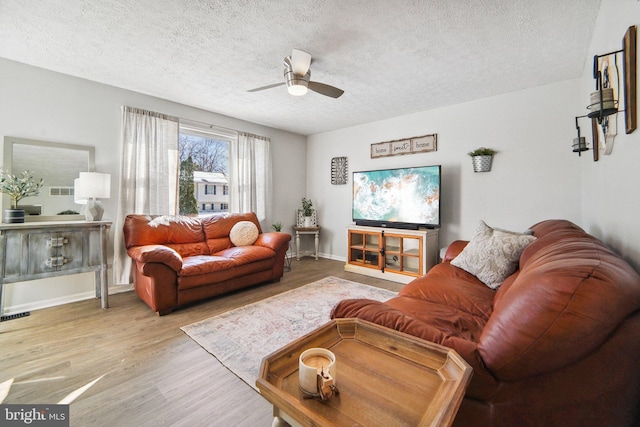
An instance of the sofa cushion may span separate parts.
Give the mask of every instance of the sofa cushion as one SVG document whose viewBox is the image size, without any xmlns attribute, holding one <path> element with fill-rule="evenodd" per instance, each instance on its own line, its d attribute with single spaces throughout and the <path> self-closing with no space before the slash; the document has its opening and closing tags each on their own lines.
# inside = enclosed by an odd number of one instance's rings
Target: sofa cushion
<svg viewBox="0 0 640 427">
<path fill-rule="evenodd" d="M 275 253 L 272 249 L 260 246 L 245 246 L 243 247 L 234 247 L 218 252 L 213 255 L 219 256 L 233 260 L 235 266 L 238 266 L 272 258 L 274 257 Z"/>
<path fill-rule="evenodd" d="M 237 223 L 241 221 L 249 221 L 254 223 L 260 233 L 262 233 L 259 222 L 255 213 L 245 213 L 241 214 L 237 213 L 228 213 L 226 214 L 222 214 L 212 215 L 201 219 L 202 226 L 205 234 L 205 238 L 208 242 L 211 239 L 228 238 L 232 227 Z"/>
<path fill-rule="evenodd" d="M 269 276 L 275 262 L 275 258 L 271 258 L 239 266 L 235 266 L 229 269 L 199 275 L 189 276 L 179 276 L 177 279 L 179 295 L 178 294 L 179 303 L 181 299 L 180 291 L 202 287 L 216 287 L 218 283 L 223 283 L 235 280 L 242 282 L 252 275 L 259 275 L 263 274 L 268 277 L 261 281 L 269 280 Z M 220 294 L 218 291 L 214 293 Z"/>
<path fill-rule="evenodd" d="M 420 276 L 402 288 L 397 296 L 405 296 L 453 307 L 461 312 L 480 317 L 486 322 L 492 313 L 495 291 L 487 287 L 474 276 L 464 270 L 453 268 L 447 263 L 442 263 L 434 266 L 429 272 L 428 276 Z"/>
<path fill-rule="evenodd" d="M 256 226 L 253 222 L 249 221 L 240 221 L 235 224 L 230 230 L 229 237 L 234 246 L 246 246 L 253 245 L 257 239 L 259 234 L 258 230 Z"/>
<path fill-rule="evenodd" d="M 128 215 L 124 225 L 125 247 L 128 249 L 134 246 L 155 245 L 166 245 L 177 251 L 182 256 L 203 255 L 208 253 L 208 248 L 205 243 L 205 237 L 200 219 L 182 216 L 170 216 Z"/>
<path fill-rule="evenodd" d="M 178 276 L 182 277 L 193 276 L 230 269 L 235 266 L 234 260 L 225 257 L 206 255 L 198 255 L 183 258 L 183 262 L 182 269 L 178 272 Z"/>
<path fill-rule="evenodd" d="M 507 277 L 516 270 L 520 256 L 525 248 L 537 238 L 529 234 L 512 232 L 491 227 L 481 220 L 472 239 L 457 257 L 452 260 L 451 264 L 472 274 L 492 289 L 497 289 Z"/>
</svg>

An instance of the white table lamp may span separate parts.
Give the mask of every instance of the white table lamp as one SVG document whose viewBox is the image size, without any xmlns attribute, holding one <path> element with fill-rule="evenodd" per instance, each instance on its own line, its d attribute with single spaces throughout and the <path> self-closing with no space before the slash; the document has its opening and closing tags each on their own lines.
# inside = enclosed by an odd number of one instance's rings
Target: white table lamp
<svg viewBox="0 0 640 427">
<path fill-rule="evenodd" d="M 74 180 L 74 201 L 78 204 L 86 204 L 85 211 L 85 217 L 87 221 L 97 221 L 101 220 L 104 212 L 104 207 L 98 198 L 110 198 L 110 186 L 111 178 L 110 174 L 106 174 L 94 172 L 80 172 L 79 177 Z"/>
</svg>

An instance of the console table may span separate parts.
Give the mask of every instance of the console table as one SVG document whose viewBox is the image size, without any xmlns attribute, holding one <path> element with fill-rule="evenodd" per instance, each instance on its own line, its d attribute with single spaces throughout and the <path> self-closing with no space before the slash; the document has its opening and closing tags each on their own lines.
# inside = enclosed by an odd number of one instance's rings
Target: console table
<svg viewBox="0 0 640 427">
<path fill-rule="evenodd" d="M 348 237 L 347 262 L 345 266 L 346 271 L 367 275 L 406 284 L 418 277 L 423 275 L 438 262 L 438 229 L 424 229 L 414 230 L 374 227 L 352 225 L 347 227 Z"/>
<path fill-rule="evenodd" d="M 101 308 L 108 309 L 107 267 L 107 245 L 108 233 L 111 226 L 111 221 L 50 221 L 9 224 L 0 224 L 0 316 L 4 315 L 4 284 L 93 271 L 95 275 L 95 288 L 96 298 L 101 298 Z"/>
</svg>

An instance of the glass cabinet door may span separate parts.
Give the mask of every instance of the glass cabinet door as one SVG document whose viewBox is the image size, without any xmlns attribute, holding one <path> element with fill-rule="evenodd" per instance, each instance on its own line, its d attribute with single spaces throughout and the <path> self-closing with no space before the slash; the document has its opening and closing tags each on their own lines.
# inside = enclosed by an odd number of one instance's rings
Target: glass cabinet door
<svg viewBox="0 0 640 427">
<path fill-rule="evenodd" d="M 379 233 L 373 233 L 350 231 L 349 234 L 349 263 L 374 268 L 380 268 L 380 245 L 381 241 Z"/>
<path fill-rule="evenodd" d="M 420 257 L 421 251 L 422 239 L 416 236 L 388 234 L 384 234 L 384 245 L 385 263 L 384 267 L 386 271 L 417 275 L 422 275 Z"/>
</svg>

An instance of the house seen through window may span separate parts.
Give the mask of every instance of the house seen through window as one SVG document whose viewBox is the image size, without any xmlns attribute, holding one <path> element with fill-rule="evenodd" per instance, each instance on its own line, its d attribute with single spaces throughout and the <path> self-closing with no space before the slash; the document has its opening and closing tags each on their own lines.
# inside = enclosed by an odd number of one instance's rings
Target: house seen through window
<svg viewBox="0 0 640 427">
<path fill-rule="evenodd" d="M 179 176 L 179 211 L 181 215 L 205 216 L 220 212 L 227 212 L 229 208 L 228 173 L 229 140 L 224 137 L 181 128 L 179 136 L 179 159 L 180 163 Z"/>
</svg>

